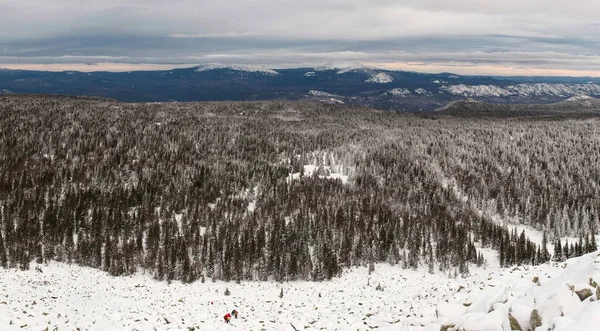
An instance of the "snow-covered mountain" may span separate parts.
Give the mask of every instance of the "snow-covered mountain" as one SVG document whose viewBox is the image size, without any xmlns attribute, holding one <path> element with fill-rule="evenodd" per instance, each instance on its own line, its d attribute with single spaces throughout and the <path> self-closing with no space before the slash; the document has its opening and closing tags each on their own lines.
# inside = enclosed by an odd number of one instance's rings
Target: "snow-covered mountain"
<svg viewBox="0 0 600 331">
<path fill-rule="evenodd" d="M 364 81 L 367 83 L 374 83 L 381 84 L 390 83 L 394 81 L 394 78 L 389 75 L 385 73 L 382 72 L 380 73 L 375 74 L 366 80 Z"/>
<path fill-rule="evenodd" d="M 369 67 L 357 62 L 332 62 L 313 68 L 313 70 L 317 72 L 322 71 L 331 71 L 329 70 L 336 71 L 339 75 L 354 71 L 359 70 L 371 70 L 377 68 Z"/>
<path fill-rule="evenodd" d="M 276 71 L 263 66 L 245 65 L 236 65 L 214 64 L 205 64 L 207 65 L 198 66 L 196 70 L 198 72 L 210 71 L 215 70 L 226 70 L 242 72 L 254 73 L 275 76 L 280 74 Z"/>
<path fill-rule="evenodd" d="M 567 97 L 579 95 L 600 95 L 600 84 L 573 84 L 551 83 L 537 83 L 531 84 L 527 83 L 525 84 L 511 85 L 503 87 L 495 85 L 467 85 L 463 84 L 446 86 L 442 87 L 441 90 L 450 94 L 468 97 L 505 97 L 510 96 L 533 97 L 546 96 L 563 97 Z"/>
</svg>

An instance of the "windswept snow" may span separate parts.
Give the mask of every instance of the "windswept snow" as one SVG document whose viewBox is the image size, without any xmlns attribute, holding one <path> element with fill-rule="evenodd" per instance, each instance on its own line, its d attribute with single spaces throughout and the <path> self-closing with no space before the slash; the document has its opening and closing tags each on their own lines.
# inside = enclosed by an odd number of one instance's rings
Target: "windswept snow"
<svg viewBox="0 0 600 331">
<path fill-rule="evenodd" d="M 213 64 L 207 64 L 200 66 L 196 69 L 197 72 L 201 72 L 215 70 L 225 69 L 235 71 L 246 72 L 274 76 L 280 74 L 276 71 L 263 66 L 245 65 L 235 65 Z"/>
<path fill-rule="evenodd" d="M 364 81 L 367 83 L 377 83 L 379 84 L 390 83 L 394 81 L 394 78 L 385 73 L 381 72 L 383 73 L 378 73 L 370 77 L 370 78 Z"/>
</svg>

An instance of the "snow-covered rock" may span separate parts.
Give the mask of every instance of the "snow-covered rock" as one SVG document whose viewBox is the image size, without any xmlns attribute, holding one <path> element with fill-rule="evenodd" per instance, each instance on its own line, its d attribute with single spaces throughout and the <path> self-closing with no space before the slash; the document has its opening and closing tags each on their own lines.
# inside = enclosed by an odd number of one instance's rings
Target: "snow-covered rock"
<svg viewBox="0 0 600 331">
<path fill-rule="evenodd" d="M 470 297 L 475 300 L 465 309 L 455 309 L 458 313 L 447 313 L 449 307 L 456 307 L 457 303 L 468 301 L 469 297 L 458 297 L 453 301 L 438 307 L 439 323 L 446 325 L 454 325 L 456 329 L 467 331 L 487 330 L 510 331 L 516 322 L 524 330 L 552 330 L 557 331 L 580 330 L 597 330 L 600 322 L 600 307 L 597 302 L 596 287 L 591 284 L 600 278 L 600 253 L 596 252 L 569 260 L 565 263 L 532 267 L 523 267 L 515 268 L 506 275 L 506 271 L 500 284 L 491 284 L 499 281 L 498 277 L 492 276 L 486 285 L 481 286 L 470 293 Z M 593 294 L 584 298 L 580 297 L 577 292 L 585 288 Z"/>
</svg>

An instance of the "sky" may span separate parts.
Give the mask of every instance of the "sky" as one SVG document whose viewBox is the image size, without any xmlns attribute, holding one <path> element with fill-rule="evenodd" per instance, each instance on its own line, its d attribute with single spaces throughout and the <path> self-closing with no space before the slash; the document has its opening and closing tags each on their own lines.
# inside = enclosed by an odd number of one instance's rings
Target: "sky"
<svg viewBox="0 0 600 331">
<path fill-rule="evenodd" d="M 594 0 L 367 0 L 168 0 L 0 0 L 0 67 L 15 69 L 68 70 L 90 71 L 101 70 L 119 71 L 165 69 L 210 63 L 263 65 L 272 68 L 306 67 L 350 61 L 388 69 L 485 75 L 517 75 L 600 76 L 600 1 Z"/>
</svg>

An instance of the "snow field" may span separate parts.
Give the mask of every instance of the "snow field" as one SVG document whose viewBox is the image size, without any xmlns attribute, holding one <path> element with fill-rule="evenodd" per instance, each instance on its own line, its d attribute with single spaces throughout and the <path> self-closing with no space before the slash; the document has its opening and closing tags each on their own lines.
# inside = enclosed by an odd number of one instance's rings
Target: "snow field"
<svg viewBox="0 0 600 331">
<path fill-rule="evenodd" d="M 60 263 L 39 266 L 43 272 L 34 270 L 22 271 L 12 269 L 0 271 L 0 324 L 3 330 L 42 330 L 46 328 L 64 330 L 187 330 L 191 328 L 199 330 L 294 330 L 370 330 L 375 327 L 379 330 L 439 330 L 439 326 L 431 328 L 436 319 L 436 304 L 451 299 L 458 286 L 457 280 L 448 278 L 445 274 L 430 274 L 420 271 L 404 270 L 398 266 L 380 265 L 369 276 L 367 268 L 353 268 L 330 282 L 243 282 L 239 284 L 207 281 L 190 284 L 157 282 L 148 275 L 139 274 L 128 277 L 112 277 L 100 270 Z M 234 309 L 240 311 L 240 317 L 228 325 L 223 322 L 223 315 Z M 224 295 L 226 287 L 232 293 L 228 296 Z M 283 298 L 279 297 L 282 287 L 284 292 Z"/>
<path fill-rule="evenodd" d="M 405 270 L 398 266 L 379 264 L 369 276 L 368 268 L 360 267 L 348 270 L 340 277 L 327 282 L 254 282 L 230 283 L 206 281 L 190 284 L 159 282 L 144 274 L 122 277 L 112 277 L 100 270 L 59 263 L 38 266 L 42 270 L 0 270 L 0 324 L 3 330 L 77 330 L 295 330 L 372 330 L 437 331 L 443 326 L 453 325 L 460 330 L 510 330 L 509 312 L 525 329 L 529 326 L 532 310 L 537 309 L 543 324 L 537 331 L 546 330 L 554 326 L 556 330 L 592 330 L 600 320 L 600 306 L 597 302 L 595 288 L 590 285 L 590 278 L 600 280 L 600 258 L 597 252 L 559 264 L 505 269 L 491 268 L 472 268 L 472 275 L 464 278 L 441 272 L 430 274 L 423 270 Z M 236 308 L 241 315 L 229 324 L 223 323 L 223 315 Z M 575 291 L 589 288 L 593 295 L 582 302 Z M 224 294 L 226 287 L 232 292 L 228 297 Z"/>
</svg>

